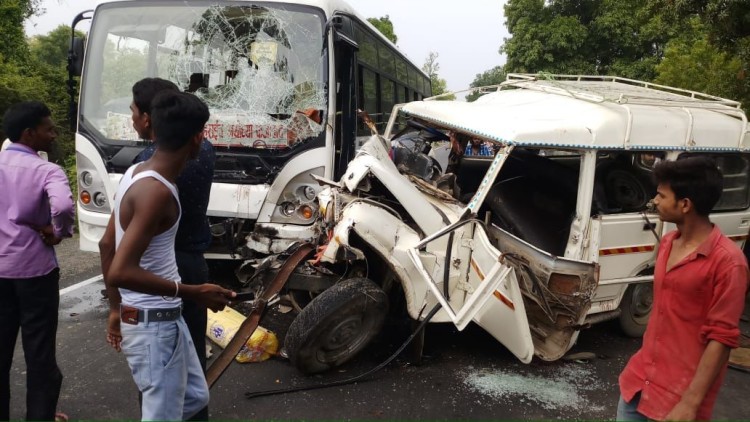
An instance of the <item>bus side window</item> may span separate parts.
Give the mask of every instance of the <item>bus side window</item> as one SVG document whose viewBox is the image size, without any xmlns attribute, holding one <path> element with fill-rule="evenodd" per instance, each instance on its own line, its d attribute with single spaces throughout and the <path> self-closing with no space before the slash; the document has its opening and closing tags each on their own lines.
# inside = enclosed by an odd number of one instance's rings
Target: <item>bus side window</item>
<svg viewBox="0 0 750 422">
<path fill-rule="evenodd" d="M 362 88 L 361 93 L 363 110 L 367 112 L 373 121 L 377 123 L 378 103 L 377 97 L 378 93 L 377 84 L 377 76 L 373 71 L 361 67 L 361 80 Z M 370 136 L 370 129 L 359 120 L 357 134 L 359 136 Z"/>
</svg>

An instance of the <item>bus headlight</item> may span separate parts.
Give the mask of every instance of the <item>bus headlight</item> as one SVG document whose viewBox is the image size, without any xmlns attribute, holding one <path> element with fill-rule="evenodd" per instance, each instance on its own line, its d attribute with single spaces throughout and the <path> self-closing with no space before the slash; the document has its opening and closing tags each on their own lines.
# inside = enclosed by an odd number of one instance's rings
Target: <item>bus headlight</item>
<svg viewBox="0 0 750 422">
<path fill-rule="evenodd" d="M 315 204 L 309 204 L 305 203 L 301 204 L 297 204 L 290 202 L 285 202 L 279 205 L 279 210 L 280 214 L 286 217 L 300 219 L 306 222 L 313 219 L 316 214 L 316 212 L 312 205 Z"/>
<path fill-rule="evenodd" d="M 320 176 L 324 174 L 324 167 L 318 167 L 303 172 L 291 179 L 280 193 L 270 219 L 270 223 L 283 224 L 310 225 L 320 215 L 319 206 L 316 199 L 319 193 L 322 189 L 310 174 L 314 174 Z"/>
<path fill-rule="evenodd" d="M 108 175 L 100 175 L 91 161 L 79 153 L 76 153 L 76 163 L 78 174 L 79 189 L 78 198 L 79 203 L 84 210 L 103 213 L 110 213 L 111 211 L 103 177 Z"/>
<path fill-rule="evenodd" d="M 307 185 L 300 188 L 302 192 L 302 196 L 308 201 L 311 201 L 315 199 L 317 193 L 313 187 L 308 185 Z"/>
<path fill-rule="evenodd" d="M 294 213 L 296 208 L 294 203 L 289 202 L 285 202 L 280 205 L 280 210 L 283 215 L 287 217 L 291 217 Z"/>
<path fill-rule="evenodd" d="M 81 185 L 85 187 L 89 187 L 92 185 L 93 181 L 93 176 L 91 172 L 87 171 L 83 171 L 81 174 L 80 179 Z"/>
<path fill-rule="evenodd" d="M 107 204 L 107 199 L 105 194 L 101 192 L 98 192 L 94 195 L 93 200 L 94 204 L 98 207 L 102 207 Z"/>
</svg>

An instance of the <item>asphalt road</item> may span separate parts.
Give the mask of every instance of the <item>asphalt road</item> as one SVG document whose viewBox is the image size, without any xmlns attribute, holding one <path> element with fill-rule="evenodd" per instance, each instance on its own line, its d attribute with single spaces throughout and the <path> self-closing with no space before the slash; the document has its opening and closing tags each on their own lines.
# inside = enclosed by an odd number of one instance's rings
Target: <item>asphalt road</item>
<svg viewBox="0 0 750 422">
<path fill-rule="evenodd" d="M 233 364 L 211 391 L 210 417 L 217 420 L 258 419 L 425 419 L 440 420 L 473 419 L 555 419 L 604 420 L 614 418 L 618 395 L 617 376 L 641 341 L 620 336 L 615 323 L 604 323 L 584 332 L 572 352 L 592 352 L 598 357 L 583 361 L 561 361 L 549 363 L 535 360 L 529 365 L 522 364 L 493 339 L 475 325 L 460 333 L 448 324 L 430 325 L 426 334 L 426 357 L 419 367 L 400 357 L 368 380 L 349 385 L 246 400 L 245 392 L 304 385 L 318 385 L 360 374 L 382 362 L 399 346 L 404 337 L 389 329 L 353 362 L 332 373 L 310 377 L 302 376 L 287 362 L 278 357 L 262 363 Z M 73 419 L 119 420 L 139 418 L 137 391 L 124 358 L 105 345 L 104 334 L 107 306 L 100 293 L 102 281 L 94 281 L 82 287 L 75 286 L 100 274 L 98 255 L 77 251 L 77 241 L 68 240 L 57 248 L 62 271 L 61 289 L 69 288 L 61 296 L 60 319 L 58 334 L 58 361 L 65 378 L 58 408 Z M 750 419 L 750 374 L 730 369 L 714 413 L 715 419 L 731 420 Z M 19 340 L 11 376 L 12 389 L 11 418 L 20 419 L 24 416 L 25 368 Z M 261 325 L 275 330 L 282 339 L 286 325 L 293 316 L 273 311 L 267 315 Z M 743 332 L 750 332 L 746 323 Z"/>
</svg>

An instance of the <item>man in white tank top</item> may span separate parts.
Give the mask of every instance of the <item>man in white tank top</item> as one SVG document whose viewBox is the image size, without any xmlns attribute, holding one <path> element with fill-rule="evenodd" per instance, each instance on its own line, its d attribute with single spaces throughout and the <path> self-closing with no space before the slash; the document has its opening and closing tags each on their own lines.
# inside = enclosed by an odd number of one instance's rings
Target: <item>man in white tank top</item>
<svg viewBox="0 0 750 422">
<path fill-rule="evenodd" d="M 157 149 L 151 159 L 130 168 L 122 178 L 115 199 L 114 211 L 100 245 L 101 250 L 114 243 L 115 254 L 102 253 L 102 268 L 110 302 L 108 341 L 117 351 L 122 350 L 126 356 L 135 382 L 142 395 L 142 420 L 186 420 L 208 404 L 208 387 L 187 327 L 181 315 L 182 298 L 190 299 L 214 311 L 222 310 L 236 293 L 213 284 L 181 285 L 177 269 L 174 243 L 181 212 L 175 182 L 187 162 L 198 154 L 203 137 L 203 128 L 210 115 L 207 106 L 194 95 L 166 90 L 158 94 L 151 103 L 151 116 Z"/>
</svg>

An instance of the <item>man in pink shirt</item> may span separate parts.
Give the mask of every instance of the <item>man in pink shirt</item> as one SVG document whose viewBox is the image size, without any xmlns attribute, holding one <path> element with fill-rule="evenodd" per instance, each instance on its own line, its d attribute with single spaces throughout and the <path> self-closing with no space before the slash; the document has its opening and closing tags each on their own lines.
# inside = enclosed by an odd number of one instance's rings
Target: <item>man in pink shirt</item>
<svg viewBox="0 0 750 422">
<path fill-rule="evenodd" d="M 714 163 L 704 156 L 660 163 L 654 171 L 658 187 L 654 201 L 661 220 L 676 224 L 677 230 L 665 235 L 659 247 L 654 274 L 654 305 L 641 348 L 630 360 L 619 378 L 621 396 L 617 412 L 617 420 L 709 420 L 726 370 L 730 349 L 738 347 L 740 316 L 743 310 L 748 284 L 748 267 L 742 251 L 709 221 L 709 213 L 722 195 L 722 175 Z"/>
<path fill-rule="evenodd" d="M 9 377 L 17 337 L 20 328 L 27 370 L 26 420 L 54 420 L 63 375 L 57 366 L 55 352 L 59 297 L 59 269 L 53 246 L 73 234 L 74 218 L 74 205 L 67 178 L 62 168 L 39 157 L 38 152 L 49 150 L 56 137 L 56 131 L 49 108 L 38 102 L 26 102 L 13 105 L 3 116 L 3 130 L 13 143 L 0 154 L 0 420 L 9 420 L 10 386 Z"/>
</svg>

